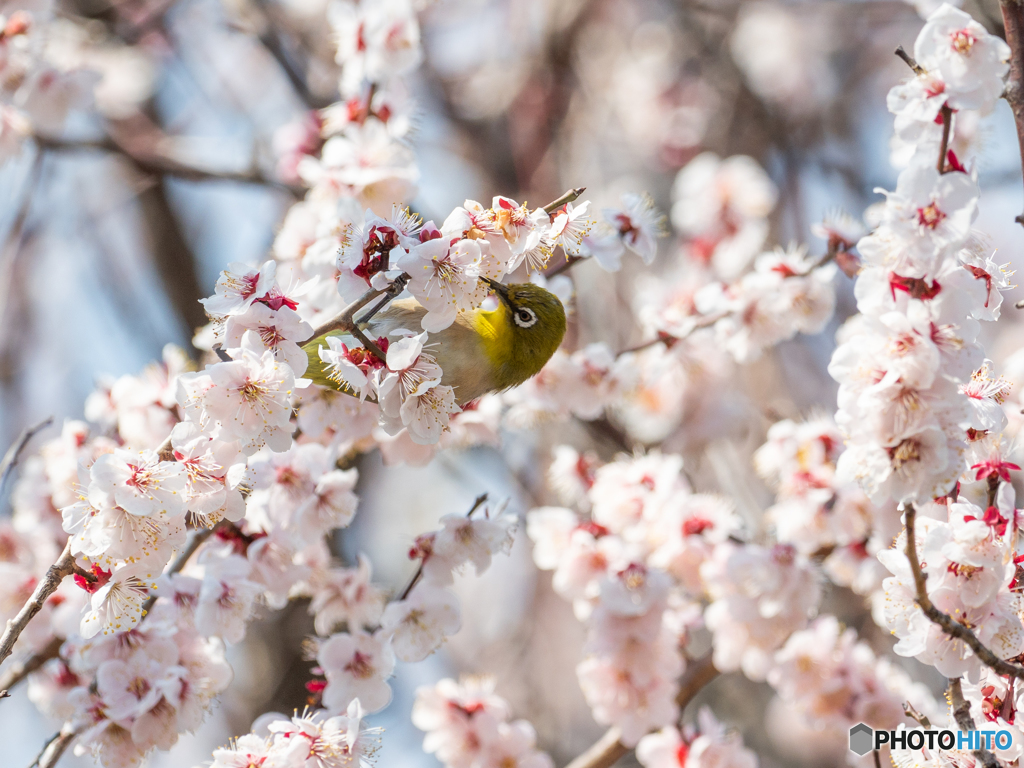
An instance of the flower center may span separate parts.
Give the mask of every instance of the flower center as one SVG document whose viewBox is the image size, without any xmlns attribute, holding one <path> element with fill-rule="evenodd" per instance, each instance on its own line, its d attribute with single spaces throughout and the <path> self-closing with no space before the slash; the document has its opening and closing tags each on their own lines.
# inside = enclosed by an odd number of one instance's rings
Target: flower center
<svg viewBox="0 0 1024 768">
<path fill-rule="evenodd" d="M 939 209 L 933 200 L 928 206 L 917 208 L 919 226 L 920 225 L 934 230 L 942 220 L 946 218 L 946 214 Z"/>
<path fill-rule="evenodd" d="M 371 663 L 372 657 L 356 650 L 351 660 L 343 669 L 355 677 L 361 679 L 367 679 L 373 676 L 374 669 Z"/>
<path fill-rule="evenodd" d="M 968 55 L 970 52 L 977 38 L 967 29 L 963 29 L 958 31 L 951 33 L 950 37 L 951 41 L 951 46 L 954 51 L 962 55 Z"/>
<path fill-rule="evenodd" d="M 138 699 L 142 699 L 150 689 L 150 683 L 143 677 L 140 676 L 133 679 L 128 685 L 127 690 Z"/>
<path fill-rule="evenodd" d="M 905 439 L 896 446 L 889 450 L 891 462 L 893 469 L 899 471 L 906 463 L 920 460 L 920 453 L 917 441 L 910 439 Z"/>
</svg>

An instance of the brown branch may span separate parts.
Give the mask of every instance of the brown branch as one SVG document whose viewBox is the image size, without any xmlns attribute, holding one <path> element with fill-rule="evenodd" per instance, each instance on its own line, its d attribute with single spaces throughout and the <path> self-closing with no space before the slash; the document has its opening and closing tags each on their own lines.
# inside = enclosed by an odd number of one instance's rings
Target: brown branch
<svg viewBox="0 0 1024 768">
<path fill-rule="evenodd" d="M 950 107 L 944 104 L 941 109 L 940 113 L 942 120 L 942 135 L 937 165 L 937 169 L 940 174 L 945 174 L 947 171 L 946 162 L 952 122 L 952 111 Z"/>
<path fill-rule="evenodd" d="M 618 760 L 629 752 L 630 748 L 620 742 L 620 731 L 616 726 L 608 730 L 602 737 L 589 748 L 570 762 L 565 768 L 609 768 Z M 682 711 L 695 695 L 719 674 L 708 655 L 698 660 L 689 662 L 686 671 L 680 681 L 680 688 L 675 701 Z"/>
<path fill-rule="evenodd" d="M 925 70 L 919 66 L 915 59 L 900 45 L 896 49 L 894 53 L 900 58 L 913 70 L 916 75 L 920 75 L 925 74 Z"/>
<path fill-rule="evenodd" d="M 43 578 L 39 581 L 32 595 L 14 618 L 9 620 L 0 639 L 0 664 L 11 655 L 15 643 L 24 629 L 35 615 L 39 613 L 48 598 L 57 590 L 64 578 L 73 572 L 75 559 L 71 552 L 71 542 L 70 538 L 58 560 L 50 566 Z"/>
<path fill-rule="evenodd" d="M 72 742 L 79 734 L 78 730 L 69 723 L 65 723 L 60 732 L 50 739 L 44 746 L 38 757 L 28 768 L 53 768 L 61 758 Z"/>
<path fill-rule="evenodd" d="M 915 527 L 916 510 L 912 504 L 907 504 L 905 508 L 906 541 L 906 553 L 914 579 L 916 596 L 915 601 L 928 619 L 941 627 L 946 634 L 961 641 L 972 649 L 982 663 L 991 668 L 1001 675 L 1024 679 L 1024 668 L 1001 659 L 979 641 L 976 635 L 967 627 L 957 622 L 948 615 L 935 607 L 927 594 L 925 577 L 922 571 L 916 550 Z"/>
<path fill-rule="evenodd" d="M 208 528 L 203 528 L 191 531 L 185 545 L 168 567 L 163 571 L 163 575 L 175 574 L 180 572 L 203 543 L 219 528 L 224 528 L 233 524 L 223 518 L 215 526 Z M 142 617 L 145 617 L 152 608 L 158 598 L 157 594 L 151 594 L 144 603 L 142 607 Z"/>
<path fill-rule="evenodd" d="M 962 692 L 961 681 L 957 679 L 949 679 L 949 686 L 947 692 L 953 715 L 961 731 L 968 732 L 976 730 L 977 726 L 970 714 L 970 705 L 965 699 Z M 991 752 L 985 749 L 976 749 L 971 754 L 986 768 L 999 768 L 999 763 Z"/>
<path fill-rule="evenodd" d="M 1024 7 L 1019 0 L 999 0 L 1005 31 L 1005 39 L 1011 49 L 1010 66 L 1005 89 L 1003 94 L 1011 108 L 1014 118 L 1022 161 L 1022 169 L 1024 169 Z M 1014 219 L 1024 226 L 1024 212 Z"/>
<path fill-rule="evenodd" d="M 340 313 L 330 320 L 316 327 L 313 331 L 310 339 L 314 339 L 332 331 L 339 330 L 351 333 L 356 328 L 355 313 L 379 297 L 385 294 L 392 286 L 387 289 L 380 289 L 370 288 L 358 299 L 351 303 Z M 406 273 L 401 273 L 400 278 L 410 279 Z"/>
<path fill-rule="evenodd" d="M 678 335 L 665 334 L 630 348 L 621 351 L 616 354 L 617 358 L 623 355 L 641 351 L 661 343 L 671 346 L 678 342 L 686 339 L 697 331 L 711 326 L 728 316 L 727 312 L 703 316 L 698 318 L 692 326 L 683 333 Z"/>
<path fill-rule="evenodd" d="M 913 719 L 926 729 L 931 729 L 931 724 L 929 718 L 921 713 L 908 701 L 903 703 L 903 708 L 905 715 Z"/>
<path fill-rule="evenodd" d="M 405 600 L 421 578 L 423 573 L 423 561 L 421 560 L 419 567 L 408 584 L 397 599 L 399 601 Z M 467 519 L 471 517 L 474 513 L 488 498 L 488 494 L 485 492 L 477 497 L 466 515 Z"/>
<path fill-rule="evenodd" d="M 43 649 L 24 660 L 9 667 L 0 677 L 0 698 L 7 696 L 10 690 L 29 675 L 43 666 L 47 661 L 58 657 L 64 638 L 55 636 Z"/>
<path fill-rule="evenodd" d="M 0 496 L 1 498 L 7 481 L 27 443 L 38 433 L 53 423 L 53 417 L 51 416 L 43 421 L 31 427 L 25 429 L 11 446 L 0 461 Z"/>
<path fill-rule="evenodd" d="M 284 190 L 298 197 L 303 194 L 304 190 L 267 177 L 256 169 L 241 172 L 213 169 L 189 164 L 165 149 L 161 149 L 158 142 L 146 142 L 153 145 L 146 148 L 134 146 L 135 142 L 120 141 L 108 135 L 98 139 L 76 140 L 36 133 L 32 137 L 39 148 L 59 152 L 77 152 L 94 151 L 123 156 L 144 173 L 159 174 L 192 181 L 215 181 L 262 185 Z"/>
<path fill-rule="evenodd" d="M 567 204 L 576 200 L 586 191 L 586 187 L 581 187 L 568 190 L 560 197 L 544 206 L 543 209 L 546 213 L 550 214 L 559 208 Z"/>
<path fill-rule="evenodd" d="M 565 261 L 557 267 L 544 273 L 544 276 L 549 279 L 567 271 L 577 263 L 583 260 L 586 257 L 566 255 Z"/>
</svg>

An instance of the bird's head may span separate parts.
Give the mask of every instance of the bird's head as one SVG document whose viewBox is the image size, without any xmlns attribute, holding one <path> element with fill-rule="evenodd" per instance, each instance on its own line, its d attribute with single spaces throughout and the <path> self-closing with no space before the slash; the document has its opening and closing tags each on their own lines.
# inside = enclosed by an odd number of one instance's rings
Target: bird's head
<svg viewBox="0 0 1024 768">
<path fill-rule="evenodd" d="M 488 356 L 500 371 L 501 389 L 518 385 L 540 371 L 561 344 L 566 328 L 565 310 L 559 298 L 540 286 L 530 283 L 504 285 L 488 278 L 480 278 L 488 285 L 500 301 L 496 311 L 485 313 L 487 328 L 481 330 Z"/>
</svg>

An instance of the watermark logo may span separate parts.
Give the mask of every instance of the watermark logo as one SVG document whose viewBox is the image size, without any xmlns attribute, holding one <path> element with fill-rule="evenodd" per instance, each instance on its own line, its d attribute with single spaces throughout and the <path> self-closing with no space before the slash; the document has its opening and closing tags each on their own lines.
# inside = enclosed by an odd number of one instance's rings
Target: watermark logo
<svg viewBox="0 0 1024 768">
<path fill-rule="evenodd" d="M 850 734 L 849 745 L 851 750 L 859 756 L 863 756 L 873 749 L 873 732 L 871 728 L 863 723 L 859 723 L 850 729 Z"/>
<path fill-rule="evenodd" d="M 1005 730 L 993 731 L 968 731 L 904 729 L 900 730 L 875 730 L 863 723 L 858 723 L 849 730 L 849 749 L 860 757 L 887 745 L 893 749 L 903 749 L 920 750 L 926 746 L 930 749 L 940 748 L 945 750 L 956 749 L 970 751 L 981 749 L 991 750 L 995 748 L 1005 750 L 1011 746 L 1013 738 L 1011 733 Z"/>
</svg>

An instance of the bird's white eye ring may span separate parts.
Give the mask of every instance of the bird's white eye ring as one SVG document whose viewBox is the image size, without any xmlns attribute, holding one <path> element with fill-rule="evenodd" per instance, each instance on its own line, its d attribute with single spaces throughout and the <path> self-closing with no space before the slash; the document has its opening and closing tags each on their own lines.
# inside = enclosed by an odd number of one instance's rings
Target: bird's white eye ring
<svg viewBox="0 0 1024 768">
<path fill-rule="evenodd" d="M 537 314 L 531 309 L 526 307 L 522 307 L 515 310 L 513 314 L 513 318 L 516 325 L 522 328 L 528 328 L 533 326 L 537 321 Z"/>
</svg>

